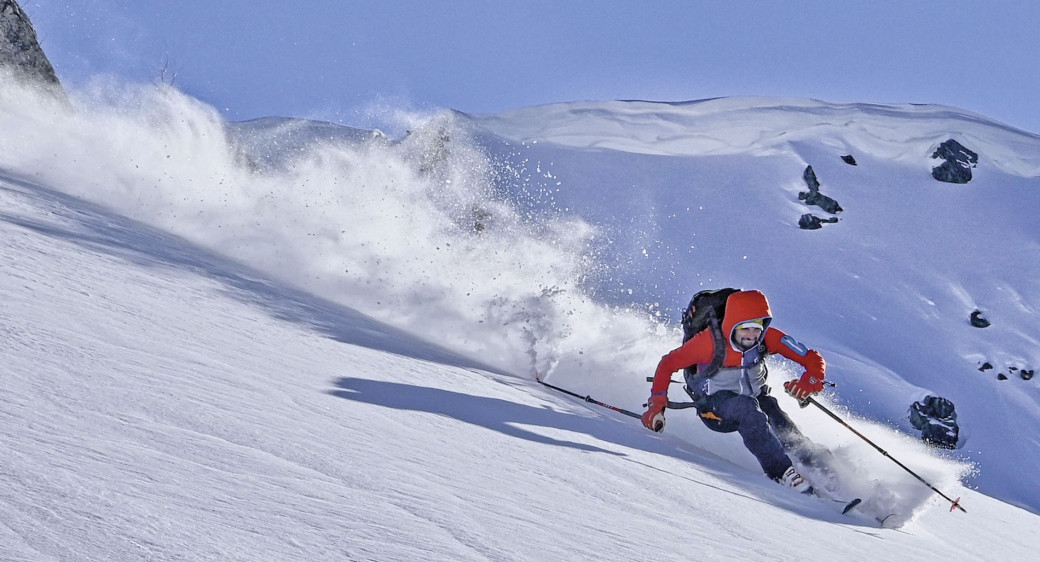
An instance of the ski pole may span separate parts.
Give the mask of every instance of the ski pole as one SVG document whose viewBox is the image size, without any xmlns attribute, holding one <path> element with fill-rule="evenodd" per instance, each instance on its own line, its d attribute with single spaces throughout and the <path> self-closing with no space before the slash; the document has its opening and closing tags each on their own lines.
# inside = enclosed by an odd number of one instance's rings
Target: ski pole
<svg viewBox="0 0 1040 562">
<path fill-rule="evenodd" d="M 636 413 L 604 403 L 594 399 L 588 395 L 583 396 L 579 394 L 553 385 L 545 382 L 541 378 L 541 376 L 536 374 L 536 380 L 543 385 L 558 391 L 583 400 L 590 403 L 609 409 L 634 418 L 641 419 L 641 415 Z"/>
<path fill-rule="evenodd" d="M 944 494 L 930 483 L 893 457 L 886 451 L 870 440 L 812 397 L 810 396 L 806 398 L 806 402 L 813 404 L 829 416 L 844 426 L 884 455 L 928 487 L 933 491 L 951 503 L 950 512 L 956 508 L 966 513 L 966 510 L 959 504 L 960 498 L 952 499 Z"/>
</svg>

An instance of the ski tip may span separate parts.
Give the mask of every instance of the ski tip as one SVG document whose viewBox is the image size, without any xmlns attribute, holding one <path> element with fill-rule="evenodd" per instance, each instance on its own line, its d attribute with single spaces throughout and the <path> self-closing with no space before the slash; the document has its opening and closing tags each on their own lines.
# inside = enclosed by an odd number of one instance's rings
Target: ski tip
<svg viewBox="0 0 1040 562">
<path fill-rule="evenodd" d="M 897 520 L 894 513 L 888 515 L 884 517 L 878 517 L 876 518 L 879 524 L 882 528 L 890 529 L 897 528 L 896 522 Z"/>
<path fill-rule="evenodd" d="M 846 514 L 862 502 L 862 498 L 855 498 L 846 504 L 842 510 L 842 514 Z"/>
</svg>

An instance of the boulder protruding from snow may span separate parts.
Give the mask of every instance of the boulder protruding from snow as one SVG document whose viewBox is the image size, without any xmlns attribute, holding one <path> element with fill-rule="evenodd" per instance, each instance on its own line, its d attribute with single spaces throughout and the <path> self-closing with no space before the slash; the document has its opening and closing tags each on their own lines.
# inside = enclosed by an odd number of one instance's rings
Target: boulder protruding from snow
<svg viewBox="0 0 1040 562">
<path fill-rule="evenodd" d="M 848 155 L 844 155 L 841 157 L 843 161 L 847 164 L 854 166 L 858 165 L 854 157 L 850 154 Z"/>
<path fill-rule="evenodd" d="M 990 326 L 991 324 L 989 321 L 981 316 L 981 311 L 977 309 L 970 314 L 969 319 L 970 324 L 975 327 L 980 328 L 985 328 Z"/>
<path fill-rule="evenodd" d="M 824 223 L 837 223 L 838 219 L 834 217 L 823 219 L 807 213 L 801 216 L 798 224 L 800 229 L 807 230 L 813 230 L 820 229 Z"/>
<path fill-rule="evenodd" d="M 60 84 L 53 67 L 40 46 L 34 29 L 28 17 L 15 0 L 0 0 L 0 70 L 9 70 L 18 78 L 60 88 Z"/>
<path fill-rule="evenodd" d="M 820 191 L 820 184 L 811 165 L 808 165 L 803 174 L 803 179 L 807 185 L 810 191 L 799 193 L 799 199 L 805 201 L 806 204 L 818 206 L 828 213 L 834 214 L 839 213 L 843 210 L 836 200 L 824 195 Z"/>
<path fill-rule="evenodd" d="M 809 191 L 814 193 L 819 192 L 820 184 L 814 171 L 811 165 L 808 165 L 803 173 L 803 179 L 807 185 Z"/>
<path fill-rule="evenodd" d="M 924 441 L 934 446 L 949 449 L 955 448 L 959 437 L 959 429 L 955 407 L 952 401 L 942 397 L 928 395 L 922 400 L 913 403 L 909 409 L 909 419 L 912 426 L 922 432 L 921 436 Z"/>
<path fill-rule="evenodd" d="M 971 169 L 978 163 L 978 155 L 965 147 L 955 140 L 949 139 L 939 146 L 931 155 L 932 159 L 940 158 L 944 160 L 942 164 L 932 168 L 932 175 L 936 180 L 949 183 L 965 184 L 971 181 L 972 177 Z"/>
<path fill-rule="evenodd" d="M 811 165 L 808 165 L 803 173 L 803 178 L 810 191 L 799 193 L 798 197 L 808 205 L 815 205 L 827 212 L 833 214 L 839 213 L 843 210 L 836 200 L 820 193 L 820 184 Z M 799 227 L 804 230 L 813 230 L 821 228 L 823 223 L 835 223 L 839 220 L 833 217 L 826 219 L 821 219 L 810 214 L 803 214 L 799 221 Z"/>
</svg>

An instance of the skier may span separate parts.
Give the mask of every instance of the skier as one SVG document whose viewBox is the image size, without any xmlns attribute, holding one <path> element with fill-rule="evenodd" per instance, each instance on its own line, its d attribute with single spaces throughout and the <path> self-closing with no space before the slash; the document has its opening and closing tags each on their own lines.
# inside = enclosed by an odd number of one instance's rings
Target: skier
<svg viewBox="0 0 1040 562">
<path fill-rule="evenodd" d="M 785 390 L 800 402 L 822 390 L 826 367 L 824 359 L 817 351 L 809 349 L 778 329 L 771 327 L 771 312 L 765 295 L 759 291 L 734 291 L 727 299 L 721 323 L 721 333 L 728 342 L 721 365 L 712 365 L 716 337 L 711 329 L 705 329 L 692 337 L 681 346 L 662 357 L 655 372 L 646 411 L 640 419 L 649 430 L 660 431 L 664 428 L 664 411 L 668 403 L 667 393 L 672 373 L 687 367 L 686 390 L 694 400 L 701 420 L 712 430 L 722 432 L 738 432 L 747 448 L 756 458 L 767 476 L 780 483 L 806 493 L 813 490 L 794 467 L 788 452 L 802 448 L 805 455 L 798 458 L 810 461 L 813 453 L 804 447 L 812 446 L 778 404 L 765 383 L 767 375 L 765 356 L 777 353 L 801 365 L 805 370 L 801 378 L 784 383 Z"/>
</svg>

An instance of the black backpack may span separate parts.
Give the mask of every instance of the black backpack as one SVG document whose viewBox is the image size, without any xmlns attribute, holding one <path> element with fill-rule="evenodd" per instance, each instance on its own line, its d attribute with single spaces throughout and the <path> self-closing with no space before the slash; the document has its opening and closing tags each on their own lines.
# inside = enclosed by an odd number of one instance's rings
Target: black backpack
<svg viewBox="0 0 1040 562">
<path fill-rule="evenodd" d="M 721 330 L 721 324 L 725 314 L 726 302 L 730 295 L 741 291 L 741 289 L 729 288 L 701 291 L 695 294 L 687 307 L 683 312 L 681 320 L 684 332 L 683 343 L 685 343 L 697 334 L 707 329 L 711 329 L 714 342 L 714 354 L 711 362 L 699 375 L 703 377 L 712 377 L 719 369 L 723 363 L 726 351 L 725 340 Z M 684 369 L 687 381 L 697 374 L 697 366 L 692 366 Z"/>
</svg>

